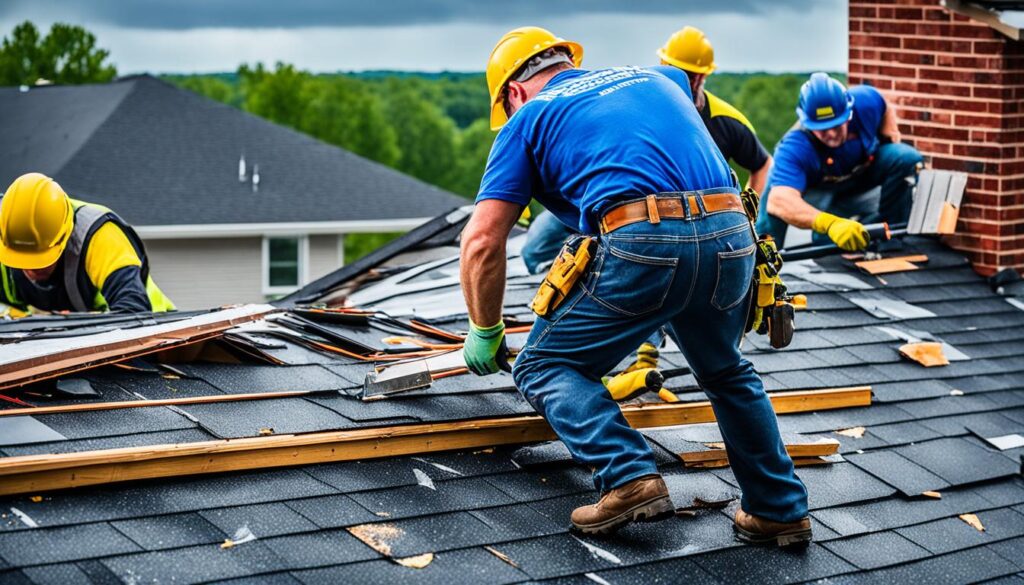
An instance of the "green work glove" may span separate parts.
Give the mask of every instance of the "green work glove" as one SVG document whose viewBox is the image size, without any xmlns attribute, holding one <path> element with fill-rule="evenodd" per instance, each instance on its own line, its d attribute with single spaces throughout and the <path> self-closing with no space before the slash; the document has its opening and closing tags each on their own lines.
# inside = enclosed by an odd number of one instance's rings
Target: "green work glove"
<svg viewBox="0 0 1024 585">
<path fill-rule="evenodd" d="M 495 326 L 483 328 L 470 322 L 470 331 L 464 344 L 463 353 L 464 359 L 469 370 L 479 376 L 497 373 L 499 369 L 507 372 L 511 372 L 508 360 L 509 354 L 504 336 L 505 327 L 503 322 L 499 321 Z"/>
<path fill-rule="evenodd" d="M 868 232 L 862 224 L 853 220 L 841 218 L 830 213 L 822 212 L 815 217 L 812 226 L 813 231 L 826 235 L 841 249 L 847 251 L 860 251 L 866 248 L 870 239 Z"/>
</svg>

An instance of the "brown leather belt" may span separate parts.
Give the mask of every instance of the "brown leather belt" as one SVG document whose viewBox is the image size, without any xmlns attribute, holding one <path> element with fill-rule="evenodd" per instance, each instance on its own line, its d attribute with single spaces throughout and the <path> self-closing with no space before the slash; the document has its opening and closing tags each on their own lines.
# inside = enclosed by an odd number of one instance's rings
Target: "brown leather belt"
<svg viewBox="0 0 1024 585">
<path fill-rule="evenodd" d="M 687 216 L 683 208 L 683 198 L 679 196 L 664 196 L 648 195 L 644 199 L 618 205 L 605 213 L 600 222 L 601 233 L 609 233 L 624 226 L 643 221 L 648 221 L 653 224 L 657 224 L 663 219 L 683 219 Z M 700 216 L 701 212 L 697 200 L 700 199 L 707 214 L 724 211 L 736 211 L 744 213 L 740 198 L 731 192 L 705 195 L 691 195 L 686 198 L 688 203 L 690 216 Z"/>
</svg>

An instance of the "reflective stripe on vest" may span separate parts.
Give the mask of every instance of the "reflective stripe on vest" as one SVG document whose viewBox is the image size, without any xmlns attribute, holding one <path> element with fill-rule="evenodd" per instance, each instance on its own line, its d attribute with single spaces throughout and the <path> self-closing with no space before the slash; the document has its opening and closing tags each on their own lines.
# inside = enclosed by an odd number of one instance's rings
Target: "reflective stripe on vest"
<svg viewBox="0 0 1024 585">
<path fill-rule="evenodd" d="M 17 288 L 14 279 L 12 269 L 0 264 L 0 279 L 5 297 L 5 302 L 22 309 L 24 305 L 17 296 Z"/>
<path fill-rule="evenodd" d="M 90 281 L 88 275 L 83 274 L 85 254 L 92 236 L 103 224 L 109 221 L 118 226 L 132 245 L 141 262 L 140 275 L 148 293 L 152 306 L 154 295 L 161 300 L 161 305 L 168 307 L 158 310 L 173 310 L 173 304 L 156 287 L 149 277 L 149 266 L 144 244 L 135 231 L 114 212 L 103 206 L 72 200 L 75 211 L 75 225 L 63 255 L 64 267 L 63 281 L 71 304 L 75 311 L 87 312 L 98 309 L 94 299 L 85 299 L 89 291 L 87 285 Z M 95 296 L 102 298 L 98 289 Z"/>
<path fill-rule="evenodd" d="M 74 227 L 63 254 L 64 262 L 64 286 L 74 311 L 87 312 L 94 309 L 91 299 L 87 304 L 79 285 L 79 279 L 85 245 L 90 235 L 108 219 L 108 211 L 88 204 L 84 204 L 75 209 L 75 218 Z"/>
<path fill-rule="evenodd" d="M 756 133 L 752 124 L 744 114 L 727 102 L 705 90 L 705 95 L 710 118 L 721 116 L 729 117 L 736 120 L 745 126 L 752 132 Z"/>
</svg>

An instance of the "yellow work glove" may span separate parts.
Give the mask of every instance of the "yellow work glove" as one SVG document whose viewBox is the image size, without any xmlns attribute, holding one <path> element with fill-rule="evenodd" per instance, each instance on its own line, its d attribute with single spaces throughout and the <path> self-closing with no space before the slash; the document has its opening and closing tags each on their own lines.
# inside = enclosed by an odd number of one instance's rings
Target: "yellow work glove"
<svg viewBox="0 0 1024 585">
<path fill-rule="evenodd" d="M 645 342 L 637 349 L 636 356 L 636 360 L 629 366 L 621 373 L 629 373 L 641 369 L 654 368 L 658 368 L 659 349 L 650 343 Z"/>
<path fill-rule="evenodd" d="M 827 236 L 840 248 L 847 251 L 860 251 L 866 248 L 870 239 L 868 232 L 862 224 L 853 220 L 841 218 L 830 213 L 822 212 L 815 217 L 812 226 L 813 231 Z"/>
<path fill-rule="evenodd" d="M 655 368 L 645 368 L 619 374 L 613 377 L 603 379 L 605 385 L 614 400 L 623 401 L 632 399 L 646 392 L 656 392 L 661 388 L 665 377 Z"/>
</svg>

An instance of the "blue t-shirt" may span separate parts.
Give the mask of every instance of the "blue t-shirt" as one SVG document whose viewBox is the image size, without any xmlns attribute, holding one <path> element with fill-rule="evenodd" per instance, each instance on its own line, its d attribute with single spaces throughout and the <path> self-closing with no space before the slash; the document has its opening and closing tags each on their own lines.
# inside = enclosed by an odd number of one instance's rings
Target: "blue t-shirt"
<svg viewBox="0 0 1024 585">
<path fill-rule="evenodd" d="M 575 69 L 560 72 L 550 80 L 543 90 L 516 112 L 499 133 L 492 148 L 476 202 L 496 198 L 525 206 L 534 197 L 564 223 L 590 235 L 597 232 L 597 213 L 611 202 L 660 192 L 687 191 L 733 186 L 730 170 L 694 107 L 685 73 L 674 67 L 646 68 L 625 67 L 591 71 Z"/>
<path fill-rule="evenodd" d="M 875 152 L 879 144 L 878 134 L 886 108 L 885 100 L 877 90 L 871 86 L 861 85 L 849 88 L 849 93 L 854 97 L 853 114 L 849 127 L 847 140 L 837 148 L 829 148 L 819 142 L 802 129 L 793 129 L 787 132 L 776 147 L 774 164 L 769 179 L 769 186 L 787 186 L 802 192 L 817 185 L 826 176 L 846 176 Z"/>
</svg>

